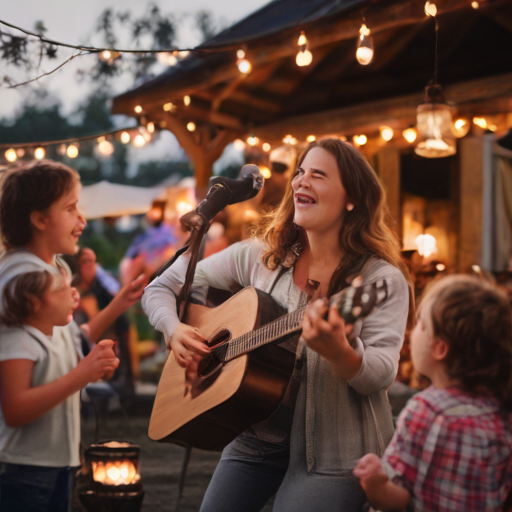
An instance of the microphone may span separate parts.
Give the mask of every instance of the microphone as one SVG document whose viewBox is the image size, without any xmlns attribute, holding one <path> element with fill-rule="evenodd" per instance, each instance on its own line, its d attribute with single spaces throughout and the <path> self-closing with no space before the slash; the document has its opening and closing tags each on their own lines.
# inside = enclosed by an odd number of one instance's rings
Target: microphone
<svg viewBox="0 0 512 512">
<path fill-rule="evenodd" d="M 180 222 L 184 231 L 196 230 L 210 221 L 227 205 L 242 202 L 256 196 L 263 186 L 263 177 L 260 172 L 258 166 L 251 164 L 245 164 L 236 179 L 232 179 L 224 177 L 216 177 L 210 178 L 210 188 L 204 200 L 192 211 L 187 213 L 180 218 Z"/>
</svg>

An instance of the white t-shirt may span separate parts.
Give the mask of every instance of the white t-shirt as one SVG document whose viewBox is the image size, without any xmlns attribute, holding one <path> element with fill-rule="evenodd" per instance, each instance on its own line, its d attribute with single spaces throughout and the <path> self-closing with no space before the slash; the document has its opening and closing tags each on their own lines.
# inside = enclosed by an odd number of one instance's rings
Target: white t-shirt
<svg viewBox="0 0 512 512">
<path fill-rule="evenodd" d="M 80 433 L 80 412 L 79 393 L 75 393 L 64 401 L 39 418 L 28 424 L 18 427 L 7 427 L 0 410 L 0 461 L 8 463 L 55 467 L 74 466 L 80 465 L 79 451 Z M 0 361 L 16 359 L 28 359 L 35 362 L 32 375 L 32 386 L 34 387 L 55 381 L 69 372 L 75 367 L 82 356 L 80 345 L 79 328 L 73 320 L 67 327 L 54 327 L 52 339 L 33 327 L 11 328 L 0 326 Z"/>
</svg>

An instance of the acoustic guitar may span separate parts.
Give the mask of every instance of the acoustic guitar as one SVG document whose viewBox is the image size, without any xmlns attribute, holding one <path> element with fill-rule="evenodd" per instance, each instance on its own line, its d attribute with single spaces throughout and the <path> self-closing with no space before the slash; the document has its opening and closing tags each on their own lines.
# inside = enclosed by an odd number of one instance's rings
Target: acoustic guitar
<svg viewBox="0 0 512 512">
<path fill-rule="evenodd" d="M 248 427 L 269 417 L 277 408 L 289 382 L 295 363 L 295 353 L 280 344 L 301 332 L 304 307 L 289 314 L 268 294 L 248 286 L 219 306 L 214 308 L 189 303 L 185 322 L 197 328 L 205 337 L 212 350 L 200 363 L 197 379 L 191 384 L 186 382 L 184 369 L 178 365 L 172 351 L 167 359 L 159 384 L 151 417 L 148 434 L 152 440 L 182 444 L 206 450 L 220 450 Z M 363 285 L 361 278 L 356 278 L 351 286 L 330 297 L 330 304 L 336 304 L 340 316 L 349 324 L 368 315 L 375 306 L 387 298 L 387 286 L 385 280 Z"/>
</svg>

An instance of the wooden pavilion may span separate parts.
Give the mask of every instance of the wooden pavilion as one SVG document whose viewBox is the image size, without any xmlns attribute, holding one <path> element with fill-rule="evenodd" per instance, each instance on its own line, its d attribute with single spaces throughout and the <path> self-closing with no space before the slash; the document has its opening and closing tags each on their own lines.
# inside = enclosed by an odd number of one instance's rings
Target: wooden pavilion
<svg viewBox="0 0 512 512">
<path fill-rule="evenodd" d="M 193 163 L 199 189 L 204 188 L 212 171 L 212 165 L 229 143 L 240 137 L 254 136 L 273 147 L 283 144 L 283 136 L 288 143 L 304 144 L 307 137 L 367 135 L 368 142 L 359 148 L 374 166 L 385 186 L 396 229 L 405 239 L 411 223 L 421 225 L 421 230 L 433 225 L 444 241 L 445 260 L 452 268 L 465 269 L 490 257 L 484 246 L 490 240 L 485 227 L 493 213 L 485 214 L 493 198 L 485 192 L 486 149 L 496 138 L 488 128 L 499 131 L 512 127 L 512 4 L 512 0 L 436 0 L 438 29 L 438 77 L 446 99 L 460 118 L 483 118 L 483 128 L 474 126 L 470 133 L 457 141 L 457 155 L 441 159 L 423 159 L 414 154 L 414 144 L 402 138 L 402 131 L 416 125 L 416 108 L 423 101 L 424 89 L 434 77 L 436 37 L 435 20 L 424 13 L 424 0 L 275 0 L 206 42 L 167 72 L 113 99 L 113 113 L 137 116 L 141 125 L 151 122 L 156 126 L 173 132 Z M 356 48 L 363 20 L 373 36 L 374 59 L 364 67 L 355 59 Z M 305 33 L 313 58 L 310 65 L 299 67 L 296 63 L 297 41 L 301 32 Z M 237 52 L 241 48 L 253 67 L 248 74 L 241 73 L 237 66 Z M 379 134 L 382 126 L 393 128 L 395 136 L 386 143 Z M 186 126 L 192 122 L 196 129 L 191 132 Z"/>
</svg>

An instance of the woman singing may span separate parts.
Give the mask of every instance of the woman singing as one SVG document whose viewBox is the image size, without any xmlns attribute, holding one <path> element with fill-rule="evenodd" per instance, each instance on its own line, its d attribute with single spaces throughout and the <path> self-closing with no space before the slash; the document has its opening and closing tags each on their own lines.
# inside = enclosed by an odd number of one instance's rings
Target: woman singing
<svg viewBox="0 0 512 512">
<path fill-rule="evenodd" d="M 368 452 L 382 454 L 393 433 L 391 410 L 387 398 L 387 390 L 395 377 L 409 309 L 408 273 L 401 261 L 398 241 L 384 221 L 387 210 L 381 185 L 375 173 L 361 154 L 351 146 L 336 139 L 326 139 L 310 144 L 301 155 L 296 172 L 280 206 L 261 223 L 254 239 L 236 244 L 198 263 L 192 290 L 194 298 L 204 302 L 209 286 L 234 292 L 246 286 L 253 286 L 267 292 L 290 312 L 310 303 L 304 315 L 302 336 L 297 346 L 295 371 L 279 408 L 266 420 L 249 428 L 226 447 L 203 500 L 200 512 L 257 512 L 277 493 L 273 511 L 359 511 L 365 499 L 364 493 L 352 471 L 358 459 Z M 148 286 L 143 297 L 143 306 L 154 326 L 162 331 L 179 364 L 193 372 L 199 356 L 209 353 L 202 334 L 192 327 L 180 323 L 176 315 L 175 300 L 183 283 L 188 260 L 185 254 L 162 275 Z M 334 307 L 329 312 L 322 298 L 343 289 L 358 274 L 367 284 L 385 278 L 388 288 L 388 299 L 361 322 L 347 328 Z"/>
</svg>

